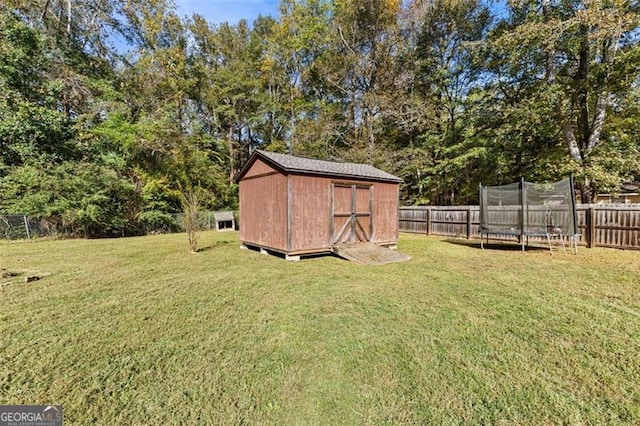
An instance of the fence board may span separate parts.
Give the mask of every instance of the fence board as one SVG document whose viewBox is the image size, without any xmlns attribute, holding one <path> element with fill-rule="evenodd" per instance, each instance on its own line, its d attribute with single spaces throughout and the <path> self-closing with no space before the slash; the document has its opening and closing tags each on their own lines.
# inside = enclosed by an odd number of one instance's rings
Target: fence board
<svg viewBox="0 0 640 426">
<path fill-rule="evenodd" d="M 640 249 L 640 204 L 627 205 L 615 204 L 578 204 L 576 208 L 578 232 L 581 234 L 579 244 L 591 247 L 606 247 L 626 249 Z M 404 206 L 399 209 L 400 231 L 408 232 L 471 238 L 479 238 L 479 206 Z M 506 208 L 502 211 L 492 211 L 496 221 L 506 221 L 519 211 Z M 539 214 L 534 207 L 529 210 L 529 220 L 540 221 Z M 529 241 L 545 241 L 545 237 L 529 237 Z"/>
</svg>

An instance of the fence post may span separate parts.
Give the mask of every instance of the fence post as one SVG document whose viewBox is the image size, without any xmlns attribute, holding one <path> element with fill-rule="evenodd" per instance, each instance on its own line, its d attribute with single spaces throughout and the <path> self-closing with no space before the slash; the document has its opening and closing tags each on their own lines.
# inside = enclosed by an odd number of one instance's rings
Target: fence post
<svg viewBox="0 0 640 426">
<path fill-rule="evenodd" d="M 467 210 L 467 220 L 466 227 L 467 239 L 470 239 L 471 237 L 471 226 L 472 222 L 471 218 L 472 216 L 472 212 L 470 207 L 468 207 Z"/>
<path fill-rule="evenodd" d="M 30 239 L 30 234 L 28 222 L 27 217 L 26 215 L 23 215 L 23 218 L 26 232 L 27 236 L 27 239 Z"/>
<path fill-rule="evenodd" d="M 432 231 L 431 214 L 431 210 L 429 207 L 427 210 L 427 235 L 430 235 Z"/>
<path fill-rule="evenodd" d="M 596 217 L 595 208 L 592 204 L 587 211 L 588 213 L 586 220 L 588 228 L 588 238 L 587 245 L 589 249 L 595 247 L 596 221 Z"/>
</svg>

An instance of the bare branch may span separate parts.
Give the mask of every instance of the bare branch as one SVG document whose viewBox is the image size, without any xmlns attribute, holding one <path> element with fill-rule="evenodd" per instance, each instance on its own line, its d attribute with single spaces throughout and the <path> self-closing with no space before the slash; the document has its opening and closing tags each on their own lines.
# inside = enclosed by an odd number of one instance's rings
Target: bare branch
<svg viewBox="0 0 640 426">
<path fill-rule="evenodd" d="M 71 31 L 71 18 L 72 4 L 72 0 L 67 0 L 67 33 L 70 37 Z"/>
<path fill-rule="evenodd" d="M 359 56 L 355 51 L 347 42 L 344 37 L 342 30 L 340 26 L 338 26 L 338 31 L 340 38 L 344 45 L 353 55 L 358 56 Z"/>
<path fill-rule="evenodd" d="M 44 19 L 48 11 L 49 6 L 50 4 L 50 0 L 47 0 L 43 8 L 40 18 L 41 21 L 44 21 Z"/>
</svg>

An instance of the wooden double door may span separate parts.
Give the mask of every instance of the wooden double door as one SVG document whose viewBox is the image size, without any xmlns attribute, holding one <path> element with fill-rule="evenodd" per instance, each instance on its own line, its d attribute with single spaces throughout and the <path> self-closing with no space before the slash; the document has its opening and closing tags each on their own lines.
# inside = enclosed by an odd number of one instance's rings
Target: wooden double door
<svg viewBox="0 0 640 426">
<path fill-rule="evenodd" d="M 361 184 L 332 183 L 331 224 L 332 245 L 355 242 L 366 242 L 371 241 L 373 232 L 372 197 L 372 186 Z"/>
</svg>

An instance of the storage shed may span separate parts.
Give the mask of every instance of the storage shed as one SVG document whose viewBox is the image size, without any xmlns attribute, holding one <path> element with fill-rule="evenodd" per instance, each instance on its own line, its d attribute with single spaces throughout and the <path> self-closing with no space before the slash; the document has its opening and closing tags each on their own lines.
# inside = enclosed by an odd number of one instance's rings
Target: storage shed
<svg viewBox="0 0 640 426">
<path fill-rule="evenodd" d="M 235 220 L 234 215 L 232 211 L 220 211 L 218 212 L 214 212 L 215 228 L 218 231 L 231 231 L 235 230 Z"/>
<path fill-rule="evenodd" d="M 336 244 L 360 241 L 386 246 L 396 246 L 398 239 L 398 211 L 400 178 L 365 164 L 334 162 L 256 150 L 235 180 L 239 183 L 240 213 L 240 238 L 243 245 L 283 253 L 288 260 L 298 260 L 300 255 L 331 252 Z"/>
</svg>

